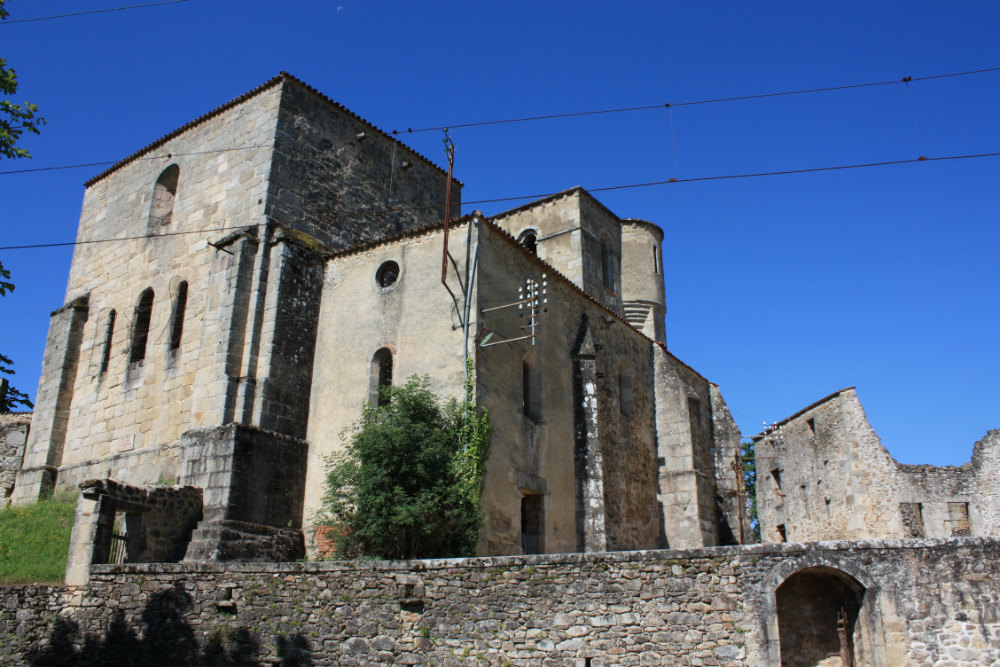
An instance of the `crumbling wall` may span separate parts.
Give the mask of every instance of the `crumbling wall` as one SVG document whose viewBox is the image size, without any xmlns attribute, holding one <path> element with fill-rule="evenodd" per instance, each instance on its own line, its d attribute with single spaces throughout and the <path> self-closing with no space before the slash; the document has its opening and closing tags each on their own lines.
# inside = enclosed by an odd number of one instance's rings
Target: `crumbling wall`
<svg viewBox="0 0 1000 667">
<path fill-rule="evenodd" d="M 443 665 L 449 667 L 481 665 L 537 666 L 688 665 L 750 667 L 783 665 L 777 590 L 800 575 L 832 574 L 851 585 L 859 603 L 854 643 L 855 663 L 877 667 L 913 667 L 937 664 L 972 667 L 1000 661 L 1000 539 L 967 538 L 908 542 L 833 542 L 810 545 L 760 545 L 697 550 L 387 562 L 202 564 L 98 566 L 88 585 L 75 588 L 28 586 L 0 588 L 0 661 L 7 665 L 120 665 L 123 655 L 140 664 L 192 664 Z M 819 625 L 832 622 L 820 612 L 810 618 Z M 829 593 L 817 585 L 810 590 L 821 598 Z M 808 641 L 817 633 L 792 633 Z M 820 598 L 816 611 L 831 607 Z"/>
<path fill-rule="evenodd" d="M 754 438 L 758 477 L 757 500 L 763 541 L 770 542 L 834 539 L 887 539 L 1000 534 L 1000 507 L 997 502 L 996 480 L 1000 477 L 1000 431 L 991 431 L 974 449 L 973 460 L 961 466 L 901 465 L 891 457 L 870 425 L 854 389 L 846 389 L 817 402 Z"/>
</svg>

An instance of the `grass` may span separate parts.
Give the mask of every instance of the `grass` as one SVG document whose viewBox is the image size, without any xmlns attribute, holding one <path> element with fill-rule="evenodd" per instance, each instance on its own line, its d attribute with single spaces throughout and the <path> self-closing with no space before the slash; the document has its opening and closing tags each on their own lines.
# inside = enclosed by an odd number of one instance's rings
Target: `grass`
<svg viewBox="0 0 1000 667">
<path fill-rule="evenodd" d="M 75 495 L 67 494 L 25 506 L 11 507 L 0 510 L 0 585 L 31 583 L 61 583 L 64 577 L 71 533 L 77 499 Z"/>
</svg>

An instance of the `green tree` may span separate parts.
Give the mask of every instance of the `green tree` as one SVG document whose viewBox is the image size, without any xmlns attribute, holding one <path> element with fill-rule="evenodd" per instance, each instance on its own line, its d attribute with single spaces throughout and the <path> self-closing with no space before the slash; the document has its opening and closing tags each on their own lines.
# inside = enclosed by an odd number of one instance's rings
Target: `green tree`
<svg viewBox="0 0 1000 667">
<path fill-rule="evenodd" d="M 743 478 L 745 491 L 749 500 L 749 506 L 750 522 L 752 530 L 752 542 L 761 542 L 759 518 L 758 517 L 756 488 L 757 476 L 754 446 L 754 440 L 744 440 L 741 445 L 741 453 L 743 468 Z"/>
<path fill-rule="evenodd" d="M 0 376 L 0 414 L 6 414 L 12 412 L 15 408 L 22 406 L 31 409 L 33 405 L 26 394 L 9 385 L 8 379 Z M 9 281 L 11 273 L 0 264 L 0 297 L 14 290 L 14 284 Z M 14 375 L 12 367 L 13 361 L 0 353 L 0 375 Z"/>
<path fill-rule="evenodd" d="M 10 159 L 31 157 L 27 150 L 16 146 L 17 142 L 25 132 L 39 134 L 39 126 L 45 123 L 45 119 L 37 115 L 37 106 L 30 103 L 16 104 L 4 98 L 0 103 L 0 156 Z M 4 96 L 15 95 L 18 85 L 15 71 L 8 67 L 5 59 L 0 57 L 0 93 Z M 0 20 L 6 19 L 9 13 L 4 7 L 5 0 L 0 0 Z"/>
<path fill-rule="evenodd" d="M 384 387 L 386 401 L 380 407 L 365 407 L 361 418 L 346 438 L 346 449 L 329 460 L 324 512 L 318 522 L 332 527 L 337 558 L 371 557 L 389 559 L 466 556 L 474 553 L 482 518 L 479 505 L 491 433 L 487 411 L 475 407 L 471 383 L 467 383 L 465 402 L 451 401 L 443 405 L 428 387 L 428 379 L 413 376 L 401 387 Z"/>
</svg>

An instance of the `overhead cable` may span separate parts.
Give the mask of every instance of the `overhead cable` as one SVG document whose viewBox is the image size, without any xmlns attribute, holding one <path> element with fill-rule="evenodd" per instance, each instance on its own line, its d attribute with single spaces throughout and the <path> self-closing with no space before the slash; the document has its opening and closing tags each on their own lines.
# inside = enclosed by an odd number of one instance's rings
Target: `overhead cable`
<svg viewBox="0 0 1000 667">
<path fill-rule="evenodd" d="M 888 166 L 895 166 L 914 163 L 948 161 L 994 157 L 1000 157 L 1000 151 L 971 154 L 930 157 L 863 163 L 774 171 L 682 178 L 610 186 L 583 188 L 589 192 L 600 192 L 686 183 L 825 172 Z M 220 233 L 245 228 L 246 224 L 234 227 L 226 227 L 162 233 L 154 236 L 138 236 L 84 240 L 79 241 L 18 245 L 12 246 L 0 246 L 0 250 L 16 250 L 74 246 L 98 243 L 152 239 L 164 237 L 192 234 Z M 444 208 L 444 203 L 427 205 L 376 209 L 358 209 L 351 211 L 332 211 L 340 216 L 382 215 L 400 212 Z M 559 194 L 561 191 L 547 193 L 476 200 L 463 202 L 463 206 L 468 205 L 542 199 Z"/>
<path fill-rule="evenodd" d="M 76 16 L 92 14 L 115 12 L 146 7 L 175 4 L 190 1 L 188 0 L 161 0 L 163 1 L 111 8 L 90 10 L 49 16 L 20 19 L 6 20 L 0 22 L 0 25 L 9 24 L 46 21 Z"/>
</svg>

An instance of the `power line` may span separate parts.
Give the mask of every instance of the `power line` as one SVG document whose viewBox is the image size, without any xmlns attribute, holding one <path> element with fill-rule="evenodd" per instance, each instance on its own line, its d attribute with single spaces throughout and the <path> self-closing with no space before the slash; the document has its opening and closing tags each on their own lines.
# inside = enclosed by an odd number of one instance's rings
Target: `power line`
<svg viewBox="0 0 1000 667">
<path fill-rule="evenodd" d="M 971 75 L 1000 71 L 1000 67 L 993 67 L 974 70 L 916 77 L 905 77 L 895 80 L 871 82 L 755 94 L 651 105 L 618 108 L 521 117 L 419 128 L 409 128 L 405 130 L 392 130 L 393 135 L 492 125 L 507 124 L 543 120 L 637 111 L 738 101 L 743 101 L 775 97 L 836 91 L 870 87 L 893 85 L 902 83 Z"/>
<path fill-rule="evenodd" d="M 972 154 L 930 157 L 796 169 L 764 172 L 757 172 L 685 178 L 588 188 L 584 188 L 589 192 L 599 192 L 687 183 L 825 172 L 929 162 L 948 161 L 994 157 L 1000 157 L 1000 151 Z M 246 228 L 247 224 L 234 227 L 227 227 L 162 233 L 151 237 L 147 235 L 115 238 L 95 239 L 78 241 L 8 246 L 0 246 L 0 250 L 17 250 L 75 246 L 99 243 L 128 241 L 181 235 L 219 233 Z M 401 212 L 444 208 L 444 203 L 439 204 L 381 209 L 358 209 L 351 211 L 333 211 L 341 216 L 362 215 L 381 215 Z M 540 199 L 559 194 L 563 191 L 546 193 L 466 201 L 463 205 L 470 205 Z"/>
<path fill-rule="evenodd" d="M 114 12 L 146 7 L 175 4 L 190 1 L 188 0 L 161 0 L 163 1 L 103 9 L 89 10 L 50 16 L 0 21 L 0 25 L 7 24 L 46 21 L 69 17 L 84 15 Z"/>
<path fill-rule="evenodd" d="M 502 124 L 507 124 L 547 119 L 553 119 L 643 110 L 659 109 L 733 101 L 739 101 L 791 95 L 843 90 L 866 87 L 890 85 L 894 84 L 962 76 L 1000 71 L 1000 67 L 994 67 L 974 70 L 916 77 L 905 77 L 900 80 L 863 83 L 829 87 L 758 94 L 744 96 L 717 98 L 669 104 L 617 108 L 611 109 L 525 117 L 421 128 L 411 128 L 405 131 L 391 130 L 393 135 Z M 119 164 L 123 160 L 115 160 L 0 171 L 0 176 L 7 175 L 64 170 L 98 166 L 109 166 Z M 216 153 L 269 147 L 269 145 L 249 145 L 247 146 L 160 155 L 141 156 L 133 159 L 142 160 L 156 160 L 174 157 Z M 185 2 L 189 0 L 170 0 L 170 2 Z M 322 140 L 300 143 L 322 143 Z"/>
</svg>

